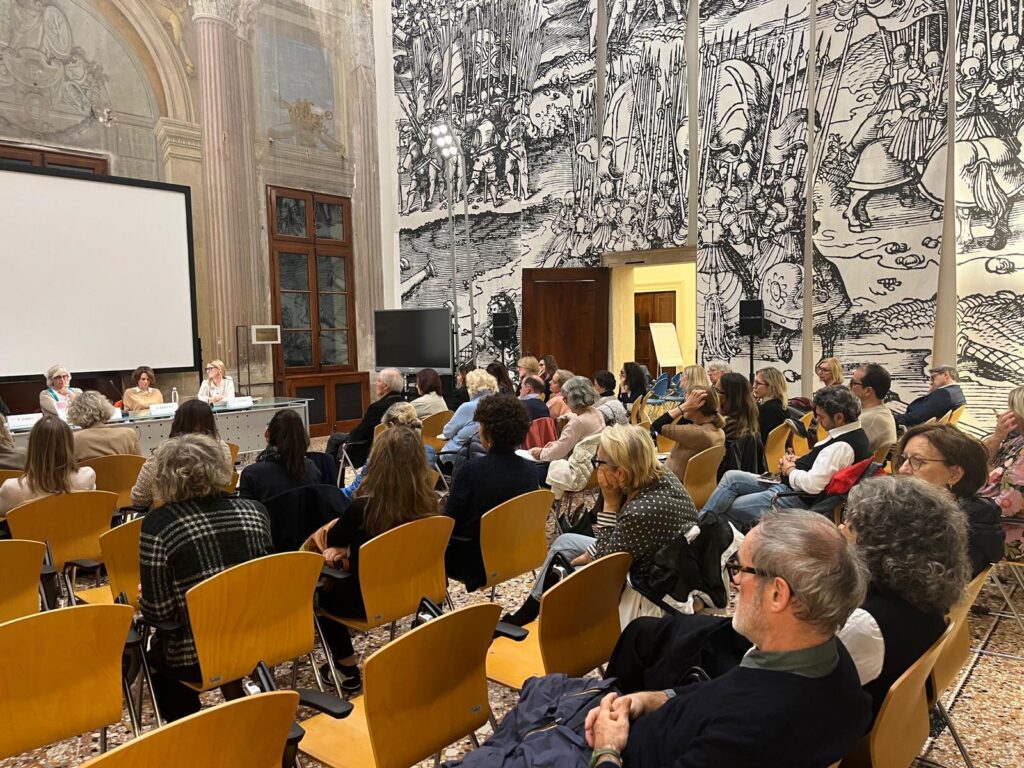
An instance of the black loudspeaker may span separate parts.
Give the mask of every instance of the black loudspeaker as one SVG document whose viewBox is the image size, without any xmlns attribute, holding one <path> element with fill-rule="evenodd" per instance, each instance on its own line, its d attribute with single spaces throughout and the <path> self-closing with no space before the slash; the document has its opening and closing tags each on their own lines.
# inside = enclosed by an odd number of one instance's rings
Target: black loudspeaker
<svg viewBox="0 0 1024 768">
<path fill-rule="evenodd" d="M 507 312 L 497 312 L 491 315 L 493 337 L 495 342 L 505 343 L 513 341 L 512 314 Z"/>
<path fill-rule="evenodd" d="M 739 313 L 739 334 L 742 336 L 762 336 L 765 332 L 764 307 L 762 300 L 741 300 Z"/>
</svg>

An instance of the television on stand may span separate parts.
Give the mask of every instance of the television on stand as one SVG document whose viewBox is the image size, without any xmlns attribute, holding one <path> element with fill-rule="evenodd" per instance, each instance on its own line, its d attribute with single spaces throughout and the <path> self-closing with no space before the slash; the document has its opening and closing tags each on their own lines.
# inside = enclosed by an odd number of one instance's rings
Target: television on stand
<svg viewBox="0 0 1024 768">
<path fill-rule="evenodd" d="M 374 335 L 376 370 L 393 367 L 403 373 L 415 373 L 424 368 L 432 368 L 441 373 L 453 374 L 454 362 L 452 318 L 450 307 L 377 310 L 374 314 Z"/>
</svg>

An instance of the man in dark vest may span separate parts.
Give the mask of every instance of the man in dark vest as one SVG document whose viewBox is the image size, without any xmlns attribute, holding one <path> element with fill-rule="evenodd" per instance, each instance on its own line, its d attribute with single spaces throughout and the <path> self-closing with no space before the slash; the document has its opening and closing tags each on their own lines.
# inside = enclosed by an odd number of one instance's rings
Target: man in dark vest
<svg viewBox="0 0 1024 768">
<path fill-rule="evenodd" d="M 728 520 L 742 530 L 748 530 L 774 502 L 777 508 L 808 508 L 821 494 L 837 472 L 871 456 L 869 439 L 859 423 L 860 401 L 845 385 L 821 388 L 815 395 L 813 401 L 815 416 L 820 429 L 826 432 L 809 453 L 799 459 L 789 454 L 780 459 L 778 470 L 781 480 L 766 479 L 751 473 L 733 470 L 727 471 L 701 511 L 701 516 L 713 512 Z M 776 498 L 780 493 L 800 493 Z"/>
<path fill-rule="evenodd" d="M 895 414 L 896 423 L 905 427 L 915 426 L 931 419 L 938 419 L 966 403 L 964 395 L 958 381 L 958 370 L 952 366 L 940 366 L 929 371 L 929 393 L 912 401 L 904 414 Z"/>
</svg>

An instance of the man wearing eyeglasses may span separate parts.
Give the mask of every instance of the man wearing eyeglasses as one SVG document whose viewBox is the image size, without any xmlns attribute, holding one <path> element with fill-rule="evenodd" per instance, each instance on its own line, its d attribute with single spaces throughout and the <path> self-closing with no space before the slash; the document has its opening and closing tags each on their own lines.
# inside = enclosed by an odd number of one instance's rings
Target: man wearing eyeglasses
<svg viewBox="0 0 1024 768">
<path fill-rule="evenodd" d="M 938 419 L 957 408 L 966 404 L 966 400 L 958 381 L 959 376 L 956 368 L 952 366 L 940 366 L 929 370 L 929 393 L 912 401 L 904 414 L 895 414 L 896 423 L 909 428 L 925 422 L 933 418 Z"/>
<path fill-rule="evenodd" d="M 606 695 L 585 720 L 586 739 L 593 750 L 592 767 L 611 768 L 622 766 L 785 766 L 789 768 L 821 768 L 842 758 L 871 725 L 871 698 L 863 691 L 854 662 L 834 634 L 866 596 L 868 571 L 855 549 L 829 520 L 812 512 L 798 510 L 768 513 L 746 538 L 728 569 L 738 593 L 732 627 L 754 644 L 738 666 L 714 679 L 668 690 Z"/>
<path fill-rule="evenodd" d="M 814 411 L 818 424 L 826 433 L 807 454 L 799 458 L 788 454 L 779 461 L 780 482 L 773 482 L 756 474 L 735 470 L 727 471 L 701 511 L 701 517 L 712 512 L 725 518 L 742 530 L 748 529 L 773 505 L 780 508 L 808 508 L 816 502 L 837 472 L 871 456 L 868 437 L 859 423 L 860 402 L 846 386 L 837 385 L 820 389 L 814 396 Z"/>
<path fill-rule="evenodd" d="M 897 441 L 896 424 L 892 413 L 882 400 L 889 393 L 891 385 L 891 377 L 888 371 L 880 365 L 871 363 L 859 366 L 851 378 L 850 389 L 861 402 L 861 412 L 859 420 L 869 439 L 869 448 L 873 452 L 891 445 Z"/>
</svg>

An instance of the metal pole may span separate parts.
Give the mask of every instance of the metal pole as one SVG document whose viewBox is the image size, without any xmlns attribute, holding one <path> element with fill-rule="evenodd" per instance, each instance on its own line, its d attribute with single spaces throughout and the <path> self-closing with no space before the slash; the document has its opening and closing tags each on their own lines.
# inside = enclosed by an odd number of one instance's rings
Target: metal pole
<svg viewBox="0 0 1024 768">
<path fill-rule="evenodd" d="M 466 255 L 467 260 L 469 305 L 469 317 L 471 337 L 471 360 L 476 361 L 476 349 L 474 289 L 474 273 L 470 243 L 470 220 L 468 196 L 465 192 L 468 188 L 466 174 L 465 162 L 460 163 L 462 185 L 464 192 L 464 212 Z M 486 188 L 487 181 L 485 177 L 484 182 L 485 186 L 484 195 L 485 200 L 487 195 Z M 453 255 L 454 253 L 454 234 L 453 236 Z"/>
<path fill-rule="evenodd" d="M 453 180 L 454 174 L 451 164 L 454 160 L 445 160 L 447 168 L 448 186 L 448 207 L 450 230 L 450 249 L 453 313 L 453 331 L 455 359 L 452 373 L 454 377 L 458 366 L 459 340 L 459 327 L 457 297 L 457 266 L 455 217 L 454 213 L 455 197 Z M 447 44 L 448 48 L 447 67 L 448 99 L 448 119 L 447 123 L 450 132 L 453 124 L 454 113 L 452 87 L 452 62 L 454 55 L 454 43 L 452 17 L 455 9 L 450 9 L 447 21 L 448 37 Z M 462 194 L 466 195 L 465 183 L 463 183 Z M 463 167 L 463 180 L 465 175 Z M 462 151 L 460 146 L 457 151 Z"/>
</svg>

